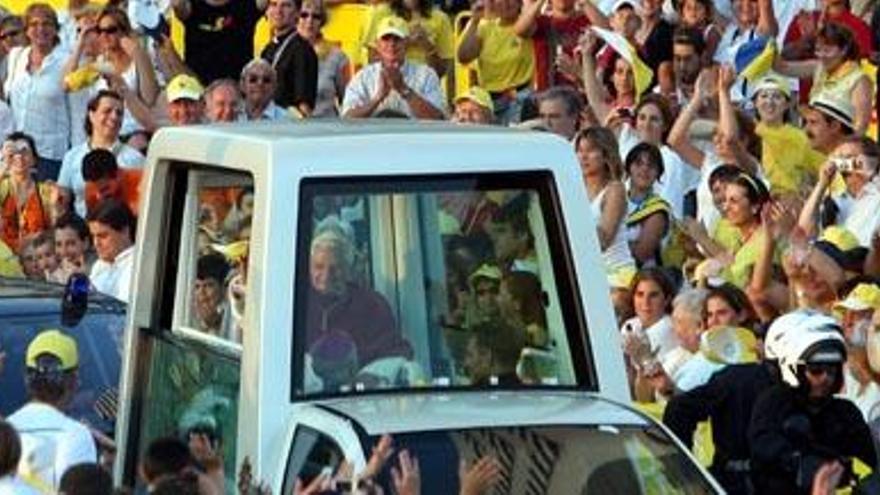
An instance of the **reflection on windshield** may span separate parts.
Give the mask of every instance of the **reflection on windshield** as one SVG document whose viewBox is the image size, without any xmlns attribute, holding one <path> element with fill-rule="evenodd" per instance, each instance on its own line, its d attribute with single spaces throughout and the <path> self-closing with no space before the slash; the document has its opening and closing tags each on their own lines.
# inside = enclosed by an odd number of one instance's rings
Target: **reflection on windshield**
<svg viewBox="0 0 880 495">
<path fill-rule="evenodd" d="M 421 493 L 425 495 L 459 493 L 461 483 L 487 464 L 492 466 L 492 473 L 484 473 L 482 485 L 488 488 L 484 493 L 569 495 L 576 494 L 697 494 L 714 493 L 694 464 L 663 434 L 658 435 L 637 427 L 619 427 L 609 425 L 597 427 L 508 427 L 405 433 L 394 434 L 392 440 L 394 452 L 405 452 L 419 464 Z M 392 469 L 399 469 L 396 454 L 374 479 L 389 494 Z M 364 452 L 372 452 L 383 441 L 378 437 L 371 437 Z M 304 469 L 295 474 L 303 480 L 318 474 L 315 469 Z"/>
<path fill-rule="evenodd" d="M 306 393 L 430 386 L 506 386 L 574 384 L 568 340 L 562 320 L 549 243 L 537 190 L 511 189 L 481 191 L 452 189 L 436 192 L 313 195 L 309 204 L 313 220 L 310 239 L 300 245 L 300 253 L 307 253 L 308 286 L 304 288 L 306 312 L 303 335 L 305 358 L 304 385 Z"/>
</svg>

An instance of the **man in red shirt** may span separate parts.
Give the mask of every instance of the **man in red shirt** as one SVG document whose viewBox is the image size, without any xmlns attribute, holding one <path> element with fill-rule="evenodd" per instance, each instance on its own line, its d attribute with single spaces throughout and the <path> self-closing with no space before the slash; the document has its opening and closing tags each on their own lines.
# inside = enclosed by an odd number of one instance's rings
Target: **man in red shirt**
<svg viewBox="0 0 880 495">
<path fill-rule="evenodd" d="M 535 85 L 538 92 L 559 84 L 580 86 L 577 76 L 571 73 L 571 67 L 566 67 L 566 60 L 572 64 L 578 59 L 574 54 L 579 38 L 590 25 L 596 25 L 605 28 L 609 28 L 607 19 L 592 2 L 582 2 L 584 12 L 579 12 L 576 8 L 576 0 L 550 0 L 550 14 L 542 13 L 548 0 L 525 0 L 519 17 L 514 27 L 516 34 L 522 38 L 533 38 L 536 64 L 535 73 Z"/>
<path fill-rule="evenodd" d="M 129 208 L 133 215 L 137 216 L 139 209 L 139 191 L 142 174 L 140 169 L 127 169 L 119 168 L 114 155 L 109 151 L 101 149 L 95 149 L 86 154 L 83 160 L 83 167 L 82 172 L 85 183 L 85 197 L 87 211 L 91 212 L 100 204 L 108 199 L 115 199 L 125 204 Z"/>
</svg>

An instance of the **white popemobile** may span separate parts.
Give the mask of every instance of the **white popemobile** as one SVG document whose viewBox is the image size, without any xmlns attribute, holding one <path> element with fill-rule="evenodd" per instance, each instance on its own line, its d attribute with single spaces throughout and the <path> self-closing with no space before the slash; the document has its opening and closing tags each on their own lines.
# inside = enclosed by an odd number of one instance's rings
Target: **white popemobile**
<svg viewBox="0 0 880 495">
<path fill-rule="evenodd" d="M 577 161 L 570 144 L 552 135 L 499 128 L 385 121 L 185 127 L 162 130 L 153 138 L 147 162 L 117 428 L 116 483 L 134 485 L 138 455 L 154 437 L 207 431 L 222 451 L 230 493 L 244 464 L 275 493 L 290 494 L 297 479 L 307 483 L 322 473 L 337 473 L 344 460 L 355 474 L 362 473 L 374 445 L 383 434 L 391 434 L 396 449 L 409 451 L 421 465 L 421 493 L 455 494 L 460 484 L 458 469 L 490 455 L 501 469 L 496 493 L 715 493 L 721 490 L 663 426 L 627 406 L 629 393 L 603 265 Z M 206 267 L 220 257 L 232 268 L 221 276 L 227 288 L 209 286 Z M 389 493 L 395 457 L 373 476 Z"/>
</svg>

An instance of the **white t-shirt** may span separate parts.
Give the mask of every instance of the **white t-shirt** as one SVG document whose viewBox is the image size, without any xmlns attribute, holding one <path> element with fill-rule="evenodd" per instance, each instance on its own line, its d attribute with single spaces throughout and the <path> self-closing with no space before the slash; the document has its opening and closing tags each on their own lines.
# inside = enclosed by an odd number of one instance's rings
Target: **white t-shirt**
<svg viewBox="0 0 880 495">
<path fill-rule="evenodd" d="M 86 426 L 70 418 L 49 404 L 30 402 L 8 417 L 8 421 L 19 433 L 22 445 L 22 454 L 18 470 L 21 475 L 34 477 L 51 489 L 56 490 L 65 471 L 71 466 L 82 463 L 93 463 L 97 461 L 97 449 L 91 434 Z"/>
<path fill-rule="evenodd" d="M 40 493 L 21 480 L 16 473 L 13 473 L 0 479 L 0 495 L 40 495 Z"/>
<path fill-rule="evenodd" d="M 133 245 L 118 254 L 113 262 L 109 262 L 98 259 L 92 267 L 90 276 L 92 283 L 97 291 L 111 296 L 125 302 L 129 302 L 130 290 L 130 284 L 133 267 L 135 246 Z"/>
<path fill-rule="evenodd" d="M 839 201 L 840 213 L 837 223 L 843 226 L 857 237 L 861 246 L 870 248 L 872 235 L 880 226 L 880 189 L 874 181 L 864 186 L 858 198 L 852 199 L 850 195 L 845 195 L 850 199 L 848 205 L 846 201 Z"/>
<path fill-rule="evenodd" d="M 848 366 L 846 366 L 844 376 L 844 386 L 839 396 L 848 399 L 854 403 L 862 413 L 866 422 L 870 422 L 880 417 L 880 387 L 876 382 L 872 381 L 863 387 L 853 375 Z"/>
</svg>

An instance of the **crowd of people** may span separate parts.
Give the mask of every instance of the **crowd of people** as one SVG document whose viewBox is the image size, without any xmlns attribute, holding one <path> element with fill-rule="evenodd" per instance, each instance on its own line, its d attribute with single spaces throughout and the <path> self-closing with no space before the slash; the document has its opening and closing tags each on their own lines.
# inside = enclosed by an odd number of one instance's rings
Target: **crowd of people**
<svg viewBox="0 0 880 495">
<path fill-rule="evenodd" d="M 161 127 L 225 122 L 376 118 L 434 120 L 521 128 L 553 133 L 570 142 L 580 166 L 607 273 L 635 401 L 664 405 L 663 420 L 689 445 L 697 422 L 711 418 L 715 448 L 712 472 L 730 493 L 809 491 L 815 473 L 847 482 L 839 459 L 857 458 L 873 468 L 880 427 L 880 147 L 876 142 L 877 96 L 874 68 L 880 46 L 880 6 L 876 1 L 676 0 L 474 0 L 472 4 L 405 0 L 376 1 L 360 27 L 361 53 L 352 58 L 321 32 L 334 10 L 329 0 L 173 0 L 153 24 L 137 13 L 152 7 L 138 0 L 100 5 L 74 0 L 60 13 L 44 3 L 31 3 L 22 15 L 0 18 L 0 140 L 0 275 L 63 282 L 73 273 L 87 273 L 97 290 L 128 301 L 142 173 L 151 136 Z M 194 313 L 200 329 L 228 336 L 239 331 L 228 316 L 243 311 L 223 295 L 244 282 L 242 256 L 205 252 L 198 264 Z M 526 303 L 540 293 L 540 283 L 516 262 L 528 261 L 528 252 L 501 253 L 492 238 L 497 263 L 457 275 L 476 295 L 521 287 L 522 345 L 544 346 L 546 325 Z M 249 237 L 252 191 L 239 190 L 204 215 L 205 245 L 223 237 L 228 247 Z M 478 304 L 462 304 L 450 324 L 478 328 L 486 318 Z M 176 50 L 161 18 L 174 15 L 185 25 L 185 55 Z M 254 28 L 265 15 L 272 37 L 255 59 Z M 473 240 L 462 217 L 455 238 L 447 247 L 448 257 Z M 334 254 L 329 233 L 313 254 Z M 312 286 L 319 296 L 331 288 L 313 273 Z M 471 78 L 468 90 L 455 94 L 463 73 Z M 463 26 L 454 31 L 451 19 L 466 9 Z M 469 350 L 473 368 L 487 350 Z"/>
</svg>

